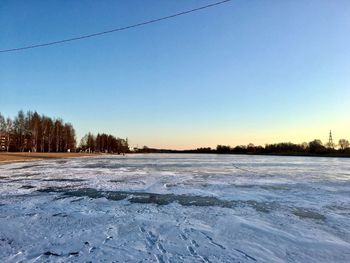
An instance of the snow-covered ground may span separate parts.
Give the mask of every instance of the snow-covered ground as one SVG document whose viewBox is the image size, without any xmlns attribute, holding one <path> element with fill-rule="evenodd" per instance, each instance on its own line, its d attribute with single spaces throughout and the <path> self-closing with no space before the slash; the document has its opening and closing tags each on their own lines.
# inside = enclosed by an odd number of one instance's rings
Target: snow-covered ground
<svg viewBox="0 0 350 263">
<path fill-rule="evenodd" d="M 218 262 L 350 262 L 350 159 L 258 156 L 220 155 L 151 154 L 147 155 L 109 156 L 0 165 L 0 262 Z"/>
</svg>

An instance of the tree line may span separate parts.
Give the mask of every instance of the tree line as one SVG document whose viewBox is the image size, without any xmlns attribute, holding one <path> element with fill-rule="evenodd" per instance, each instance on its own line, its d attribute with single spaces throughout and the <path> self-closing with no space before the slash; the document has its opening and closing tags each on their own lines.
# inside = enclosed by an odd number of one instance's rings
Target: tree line
<svg viewBox="0 0 350 263">
<path fill-rule="evenodd" d="M 29 111 L 25 113 L 21 110 L 20 110 L 13 120 L 9 117 L 5 118 L 0 112 L 0 150 L 4 151 L 19 152 L 66 152 L 75 149 L 76 146 L 75 131 L 71 123 L 65 123 L 61 118 L 54 119 L 44 115 L 40 115 L 35 111 Z"/>
<path fill-rule="evenodd" d="M 79 151 L 88 152 L 92 152 L 115 153 L 125 153 L 129 152 L 128 140 L 126 139 L 117 138 L 110 134 L 101 133 L 103 134 L 98 133 L 97 136 L 89 132 L 89 133 L 84 136 L 81 140 L 80 144 Z"/>
<path fill-rule="evenodd" d="M 316 139 L 308 143 L 296 144 L 290 142 L 286 143 L 267 144 L 264 146 L 256 146 L 252 144 L 244 145 L 233 147 L 222 145 L 218 145 L 215 151 L 218 153 L 233 153 L 256 154 L 271 154 L 310 155 L 350 155 L 350 144 L 348 140 L 344 139 L 340 139 L 338 145 L 323 144 L 321 140 Z M 335 146 L 339 146 L 337 150 Z"/>
<path fill-rule="evenodd" d="M 21 110 L 13 119 L 9 117 L 5 118 L 0 112 L 0 151 L 15 152 L 82 152 L 80 151 L 89 152 L 118 153 L 125 153 L 129 151 L 128 140 L 117 138 L 110 134 L 102 133 L 95 136 L 90 132 L 82 138 L 80 145 L 77 145 L 75 129 L 71 123 L 66 123 L 60 118 L 52 118 L 45 115 L 41 115 L 34 111 L 29 111 L 25 113 Z"/>
<path fill-rule="evenodd" d="M 308 143 L 296 144 L 288 142 L 272 144 L 267 144 L 264 146 L 256 146 L 251 143 L 247 145 L 241 145 L 233 147 L 229 145 L 219 145 L 214 149 L 210 147 L 205 147 L 189 150 L 180 150 L 158 149 L 150 148 L 146 146 L 142 148 L 134 150 L 138 153 L 203 153 L 226 154 L 257 154 L 266 155 L 270 154 L 283 155 L 291 155 L 330 156 L 343 156 L 350 157 L 350 145 L 349 141 L 345 139 L 341 139 L 338 141 L 338 145 L 330 145 L 329 143 L 323 144 L 321 140 L 316 139 Z"/>
</svg>

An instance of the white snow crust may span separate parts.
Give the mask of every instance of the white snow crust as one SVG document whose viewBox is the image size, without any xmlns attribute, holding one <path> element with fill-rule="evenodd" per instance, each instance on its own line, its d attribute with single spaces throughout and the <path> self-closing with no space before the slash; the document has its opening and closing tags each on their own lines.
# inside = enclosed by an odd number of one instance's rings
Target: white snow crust
<svg viewBox="0 0 350 263">
<path fill-rule="evenodd" d="M 101 156 L 92 158 L 65 159 L 0 165 L 0 262 L 204 262 L 350 262 L 350 160 L 344 158 L 292 157 L 190 154 L 137 154 L 124 156 Z"/>
</svg>

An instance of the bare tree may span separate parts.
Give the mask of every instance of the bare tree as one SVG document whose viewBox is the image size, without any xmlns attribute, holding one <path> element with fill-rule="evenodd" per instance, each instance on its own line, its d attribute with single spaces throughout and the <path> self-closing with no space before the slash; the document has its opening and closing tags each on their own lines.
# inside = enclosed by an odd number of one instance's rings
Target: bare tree
<svg viewBox="0 0 350 263">
<path fill-rule="evenodd" d="M 33 112 L 35 113 L 31 116 L 31 123 L 32 139 L 32 145 L 33 143 L 32 151 L 36 152 L 39 148 L 39 137 L 41 133 L 41 122 L 39 114 L 37 112 Z"/>
<path fill-rule="evenodd" d="M 25 120 L 25 116 L 23 111 L 21 110 L 20 110 L 14 121 L 14 137 L 16 148 L 21 152 L 23 152 L 27 146 L 27 143 L 25 139 L 26 132 L 25 127 L 26 129 Z"/>
<path fill-rule="evenodd" d="M 75 149 L 75 131 L 73 127 L 70 123 L 65 123 L 63 131 L 64 151 L 70 151 L 74 149 Z"/>
<path fill-rule="evenodd" d="M 11 143 L 11 135 L 14 129 L 13 123 L 11 119 L 9 118 L 7 118 L 6 121 L 6 151 L 9 152 Z"/>
<path fill-rule="evenodd" d="M 348 140 L 344 139 L 340 139 L 339 142 L 338 142 L 341 149 L 341 150 L 345 150 L 345 149 L 349 148 L 350 144 Z"/>
<path fill-rule="evenodd" d="M 54 124 L 51 118 L 48 118 L 45 124 L 45 128 L 47 137 L 47 141 L 48 145 L 47 151 L 50 152 L 52 151 L 52 144 L 54 136 Z"/>
<path fill-rule="evenodd" d="M 5 136 L 5 147 L 7 151 L 39 151 L 43 152 L 47 151 L 49 152 L 54 151 L 58 152 L 70 150 L 75 150 L 76 144 L 75 131 L 72 124 L 68 123 L 64 123 L 62 119 L 57 119 L 54 121 L 49 117 L 42 115 L 42 116 L 35 112 L 28 111 L 25 115 L 21 109 L 13 121 L 9 118 L 5 121 L 4 117 L 0 114 L 0 136 L 3 140 Z"/>
<path fill-rule="evenodd" d="M 62 138 L 63 124 L 62 126 L 63 121 L 61 119 L 57 119 L 55 122 L 54 126 L 55 134 L 55 150 L 56 152 L 60 152 L 62 149 L 61 150 L 62 144 Z"/>
</svg>

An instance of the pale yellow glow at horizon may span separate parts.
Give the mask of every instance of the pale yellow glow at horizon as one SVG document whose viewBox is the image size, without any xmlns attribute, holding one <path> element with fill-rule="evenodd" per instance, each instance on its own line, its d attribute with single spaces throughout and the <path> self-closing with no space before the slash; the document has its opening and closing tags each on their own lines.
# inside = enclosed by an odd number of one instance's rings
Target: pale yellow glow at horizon
<svg viewBox="0 0 350 263">
<path fill-rule="evenodd" d="M 135 147 L 142 147 L 145 145 L 152 148 L 175 149 L 181 150 L 184 149 L 193 149 L 201 147 L 208 147 L 215 148 L 218 144 L 235 146 L 238 145 L 245 145 L 252 143 L 255 145 L 262 145 L 283 142 L 301 143 L 305 142 L 309 142 L 315 139 L 319 139 L 324 143 L 328 142 L 329 131 L 331 127 L 334 143 L 338 143 L 339 140 L 344 138 L 350 140 L 350 124 L 346 123 L 336 123 L 338 124 L 330 126 L 325 124 L 316 126 L 311 125 L 302 130 L 301 127 L 286 127 L 255 130 L 233 129 L 227 129 L 226 132 L 204 130 L 198 131 L 187 131 L 185 130 L 172 136 L 168 134 L 155 138 L 148 137 L 141 140 L 145 143 L 140 144 L 136 144 L 131 141 L 131 145 Z"/>
</svg>

